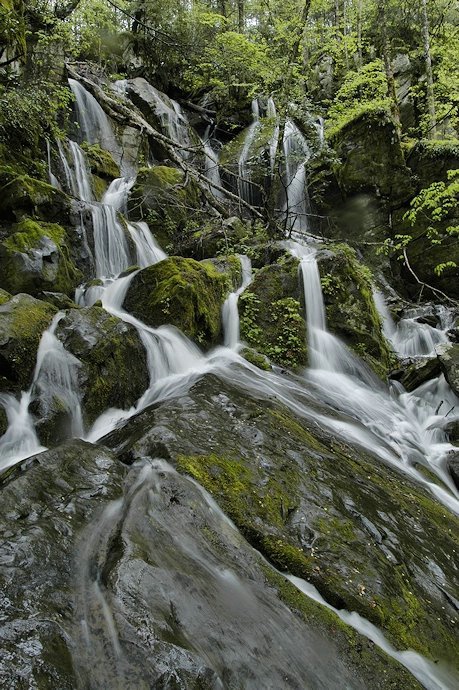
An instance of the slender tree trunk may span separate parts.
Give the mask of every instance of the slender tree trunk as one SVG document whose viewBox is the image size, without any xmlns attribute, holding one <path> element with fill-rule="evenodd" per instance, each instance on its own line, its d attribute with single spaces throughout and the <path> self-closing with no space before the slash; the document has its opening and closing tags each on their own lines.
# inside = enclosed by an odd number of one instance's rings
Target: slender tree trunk
<svg viewBox="0 0 459 690">
<path fill-rule="evenodd" d="M 361 67 L 363 63 L 362 48 L 362 0 L 358 0 L 358 5 L 357 28 L 357 40 L 358 62 L 358 66 Z"/>
<path fill-rule="evenodd" d="M 226 0 L 220 0 L 219 3 L 219 11 L 222 16 L 226 17 L 227 15 L 227 13 Z"/>
<path fill-rule="evenodd" d="M 387 94 L 391 101 L 391 111 L 399 136 L 401 132 L 401 127 L 400 114 L 395 85 L 395 81 L 392 66 L 390 45 L 388 37 L 386 19 L 386 0 L 380 0 L 378 8 L 378 15 L 380 27 L 381 45 L 381 51 L 384 62 L 387 82 Z"/>
<path fill-rule="evenodd" d="M 429 138 L 434 138 L 436 133 L 436 116 L 434 95 L 433 82 L 432 61 L 431 59 L 429 25 L 427 11 L 427 0 L 421 0 L 422 14 L 422 33 L 424 54 L 427 85 L 427 103 L 430 125 L 428 135 Z"/>
<path fill-rule="evenodd" d="M 237 4 L 238 14 L 238 29 L 240 33 L 244 33 L 244 0 L 238 0 Z"/>
</svg>

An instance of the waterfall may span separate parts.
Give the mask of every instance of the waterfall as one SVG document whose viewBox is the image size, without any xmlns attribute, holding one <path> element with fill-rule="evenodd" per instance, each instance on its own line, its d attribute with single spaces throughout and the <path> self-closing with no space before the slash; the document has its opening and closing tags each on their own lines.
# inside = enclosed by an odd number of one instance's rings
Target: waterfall
<svg viewBox="0 0 459 690">
<path fill-rule="evenodd" d="M 374 290 L 374 301 L 382 320 L 384 334 L 392 345 L 396 353 L 402 357 L 430 357 L 435 356 L 437 346 L 449 342 L 446 332 L 450 326 L 449 311 L 441 315 L 440 322 L 442 318 L 446 321 L 443 329 L 436 328 L 426 323 L 420 323 L 417 319 L 423 316 L 422 308 L 415 308 L 410 310 L 411 316 L 403 317 L 396 325 L 381 292 Z"/>
<path fill-rule="evenodd" d="M 253 205 L 254 197 L 252 185 L 250 181 L 251 177 L 251 171 L 248 163 L 248 159 L 252 145 L 260 126 L 260 119 L 258 99 L 252 100 L 252 114 L 253 122 L 247 129 L 238 162 L 238 171 L 239 175 L 238 182 L 238 193 L 240 197 L 249 203 Z"/>
<path fill-rule="evenodd" d="M 224 337 L 224 345 L 229 348 L 236 349 L 240 340 L 240 326 L 238 308 L 238 301 L 240 295 L 252 281 L 252 268 L 250 259 L 244 255 L 238 255 L 242 268 L 242 282 L 240 288 L 229 295 L 226 300 L 222 308 L 222 318 Z"/>
<path fill-rule="evenodd" d="M 205 158 L 205 176 L 210 180 L 210 190 L 216 198 L 223 198 L 224 194 L 214 186 L 222 186 L 220 175 L 218 157 L 214 151 L 210 143 L 210 124 L 205 131 L 203 142 L 203 147 Z"/>
<path fill-rule="evenodd" d="M 287 229 L 294 232 L 305 233 L 309 228 L 308 217 L 310 210 L 310 206 L 306 183 L 306 163 L 310 156 L 310 151 L 305 138 L 291 119 L 287 120 L 285 126 L 283 144 L 285 163 L 285 199 L 283 211 Z"/>
<path fill-rule="evenodd" d="M 128 222 L 127 224 L 130 235 L 136 247 L 137 259 L 136 263 L 140 268 L 144 268 L 154 264 L 168 257 L 158 244 L 151 233 L 148 225 L 144 222 Z"/>
<path fill-rule="evenodd" d="M 61 189 L 60 183 L 57 178 L 52 171 L 51 151 L 51 147 L 49 139 L 46 139 L 47 152 L 48 172 L 48 177 L 51 185 L 57 189 Z"/>
<path fill-rule="evenodd" d="M 62 343 L 55 337 L 55 331 L 60 320 L 63 316 L 63 312 L 58 312 L 48 329 L 44 331 L 40 340 L 32 383 L 28 390 L 22 392 L 18 401 L 13 395 L 0 394 L 0 403 L 5 409 L 8 421 L 7 431 L 0 440 L 0 469 L 4 469 L 30 456 L 45 450 L 39 441 L 34 426 L 34 421 L 29 411 L 30 403 L 35 400 L 41 400 L 45 405 L 57 402 L 68 414 L 71 420 L 71 431 L 73 436 L 81 436 L 83 431 L 80 401 L 78 391 L 77 372 L 80 362 L 64 349 Z"/>
<path fill-rule="evenodd" d="M 71 180 L 72 190 L 75 196 L 85 202 L 92 202 L 94 198 L 93 194 L 89 170 L 84 152 L 76 142 L 69 141 L 70 151 L 72 155 L 73 163 L 73 176 L 71 176 Z"/>
<path fill-rule="evenodd" d="M 117 142 L 110 122 L 104 110 L 94 96 L 85 89 L 81 83 L 73 79 L 69 79 L 68 81 L 73 94 L 75 98 L 76 110 L 76 114 L 80 132 L 81 140 L 84 140 L 91 144 L 97 143 L 104 149 L 110 152 L 117 163 L 120 163 L 122 156 L 120 147 Z"/>
<path fill-rule="evenodd" d="M 267 104 L 267 118 L 275 122 L 276 123 L 273 132 L 272 136 L 269 143 L 270 167 L 271 171 L 271 175 L 274 175 L 275 163 L 278 144 L 279 136 L 279 131 L 280 131 L 275 104 L 274 100 L 270 97 Z"/>
</svg>

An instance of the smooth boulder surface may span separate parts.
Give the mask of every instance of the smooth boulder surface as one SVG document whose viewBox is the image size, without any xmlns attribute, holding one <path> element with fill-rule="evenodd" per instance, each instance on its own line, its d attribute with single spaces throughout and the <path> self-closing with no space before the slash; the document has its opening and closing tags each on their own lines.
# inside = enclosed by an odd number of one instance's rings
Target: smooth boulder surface
<svg viewBox="0 0 459 690">
<path fill-rule="evenodd" d="M 279 568 L 311 581 L 328 601 L 337 607 L 357 611 L 380 627 L 398 649 L 412 648 L 432 659 L 441 659 L 456 664 L 458 647 L 456 628 L 459 618 L 454 603 L 459 582 L 453 556 L 458 550 L 459 520 L 436 502 L 432 496 L 402 473 L 363 452 L 347 446 L 340 438 L 321 430 L 313 421 L 308 422 L 272 400 L 252 396 L 236 368 L 225 379 L 208 375 L 185 395 L 147 410 L 107 437 L 104 441 L 129 463 L 146 455 L 161 455 L 206 487 L 251 543 Z M 314 420 L 314 401 L 310 400 Z"/>
<path fill-rule="evenodd" d="M 56 335 L 63 343 L 67 351 L 81 362 L 78 375 L 85 421 L 89 424 L 93 422 L 97 416 L 110 407 L 125 409 L 130 408 L 148 387 L 149 377 L 145 350 L 137 331 L 134 327 L 111 315 L 99 306 L 68 310 L 58 326 Z"/>
<path fill-rule="evenodd" d="M 414 678 L 365 639 L 343 625 L 333 614 L 305 597 L 266 564 L 197 485 L 173 472 L 164 462 L 146 458 L 128 471 L 109 451 L 77 440 L 29 460 L 21 470 L 12 470 L 0 486 L 3 509 L 0 519 L 0 582 L 8 597 L 1 598 L 0 646 L 0 683 L 9 690 L 19 690 L 24 687 L 101 690 L 107 688 L 212 690 L 244 687 L 248 690 L 315 687 L 365 689 L 378 677 L 379 688 L 420 688 Z"/>
<path fill-rule="evenodd" d="M 38 348 L 42 334 L 48 327 L 58 310 L 50 304 L 39 300 L 27 294 L 18 294 L 0 305 L 0 390 L 11 391 L 25 390 L 30 386 L 35 367 Z"/>
<path fill-rule="evenodd" d="M 180 257 L 171 257 L 138 272 L 129 287 L 123 306 L 127 311 L 148 325 L 154 327 L 169 324 L 177 327 L 187 336 L 203 347 L 208 347 L 217 343 L 221 332 L 221 307 L 227 293 L 231 288 L 230 277 L 217 271 L 212 265 L 199 263 L 194 260 Z"/>
</svg>

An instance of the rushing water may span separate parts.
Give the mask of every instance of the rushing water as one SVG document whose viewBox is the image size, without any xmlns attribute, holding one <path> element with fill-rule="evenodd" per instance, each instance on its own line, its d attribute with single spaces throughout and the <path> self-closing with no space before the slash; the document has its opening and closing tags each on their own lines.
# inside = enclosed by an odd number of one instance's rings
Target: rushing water
<svg viewBox="0 0 459 690">
<path fill-rule="evenodd" d="M 238 164 L 238 193 L 240 197 L 249 203 L 253 204 L 254 200 L 254 193 L 253 186 L 251 182 L 251 170 L 248 161 L 251 148 L 260 127 L 260 117 L 258 99 L 252 100 L 252 123 L 247 129 L 239 157 Z"/>
<path fill-rule="evenodd" d="M 284 151 L 285 167 L 284 185 L 285 189 L 285 200 L 283 210 L 287 231 L 307 232 L 309 228 L 308 218 L 310 211 L 310 207 L 306 183 L 306 165 L 310 152 L 306 139 L 292 120 L 287 120 L 285 124 L 283 146 Z"/>
<path fill-rule="evenodd" d="M 459 402 L 442 378 L 429 382 L 411 394 L 395 386 L 391 391 L 375 378 L 365 364 L 328 331 L 317 263 L 314 249 L 290 242 L 289 248 L 299 258 L 306 308 L 310 367 L 303 377 L 285 377 L 275 372 L 262 372 L 238 355 L 239 335 L 238 297 L 251 281 L 251 266 L 247 257 L 241 257 L 243 276 L 240 288 L 229 295 L 223 307 L 224 346 L 205 355 L 178 330 L 170 326 L 148 327 L 123 309 L 126 293 L 136 273 L 120 275 L 135 262 L 142 269 L 167 257 L 157 244 L 145 223 L 123 222 L 118 213 L 127 209 L 126 200 L 133 183 L 132 178 L 121 178 L 112 182 L 100 204 L 94 201 L 86 159 L 77 143 L 69 141 L 70 165 L 63 144 L 58 145 L 66 187 L 92 210 L 95 274 L 101 285 L 77 290 L 76 301 L 82 305 L 90 305 L 100 298 L 105 310 L 136 328 L 146 350 L 150 379 L 147 390 L 130 410 L 107 409 L 89 430 L 84 431 L 77 374 L 80 362 L 66 351 L 54 334 L 62 313 L 58 314 L 41 338 L 32 386 L 17 399 L 9 395 L 0 395 L 0 402 L 7 411 L 9 427 L 0 441 L 3 468 L 43 449 L 39 442 L 30 410 L 31 400 L 38 400 L 45 405 L 58 398 L 71 419 L 72 434 L 95 442 L 122 422 L 153 403 L 183 393 L 206 372 L 214 371 L 251 395 L 265 399 L 273 397 L 301 416 L 335 433 L 348 442 L 364 448 L 378 461 L 392 464 L 425 486 L 448 508 L 459 514 L 458 493 L 445 468 L 445 457 L 452 448 L 442 429 L 443 417 L 438 411 L 441 399 L 459 411 Z M 307 202 L 304 161 L 308 154 L 307 146 L 293 123 L 287 122 L 285 143 L 287 191 L 286 210 L 291 228 L 307 228 Z M 87 547 L 88 553 L 82 560 L 82 617 L 88 631 L 91 601 L 95 602 L 102 612 L 113 649 L 119 645 L 109 603 L 100 587 L 90 583 L 89 554 L 95 552 L 109 525 L 118 520 L 124 509 L 121 501 L 110 505 Z M 404 665 L 430 690 L 450 687 L 440 671 L 413 652 L 397 652 L 371 624 L 356 615 L 334 610 L 340 617 Z M 418 335 L 406 337 L 405 325 L 395 326 L 386 313 L 385 332 L 404 354 L 430 355 L 437 343 L 445 341 L 447 325 L 441 330 L 419 323 L 414 315 L 406 319 Z M 76 95 L 80 125 L 90 140 L 110 138 L 100 112 L 76 84 L 71 87 Z M 179 111 L 173 106 L 164 112 L 171 136 L 180 137 L 182 123 Z M 289 578 L 302 592 L 328 606 L 308 584 L 295 578 Z M 417 468 L 422 464 L 438 476 L 439 483 L 430 482 Z M 254 120 L 245 143 L 257 133 L 258 106 L 253 105 Z M 249 145 L 244 157 L 241 152 L 240 177 L 246 177 Z M 317 413 L 317 401 L 321 401 L 326 410 L 339 412 L 338 416 Z M 151 489 L 151 472 L 143 477 Z"/>
</svg>

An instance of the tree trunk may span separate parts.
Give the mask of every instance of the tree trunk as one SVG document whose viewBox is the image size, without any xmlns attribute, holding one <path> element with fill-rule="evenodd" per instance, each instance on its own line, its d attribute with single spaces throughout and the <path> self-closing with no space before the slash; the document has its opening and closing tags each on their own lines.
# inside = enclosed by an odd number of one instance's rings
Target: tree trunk
<svg viewBox="0 0 459 690">
<path fill-rule="evenodd" d="M 381 45 L 381 51 L 384 62 L 387 84 L 387 94 L 391 102 L 391 110 L 393 119 L 396 126 L 397 132 L 400 137 L 401 129 L 400 115 L 395 85 L 395 81 L 392 68 L 390 45 L 387 32 L 386 15 L 386 0 L 381 0 L 378 7 L 378 15 L 380 27 Z"/>
<path fill-rule="evenodd" d="M 244 0 L 238 0 L 237 4 L 238 14 L 238 29 L 240 33 L 244 33 Z"/>
<path fill-rule="evenodd" d="M 358 62 L 358 66 L 361 67 L 363 63 L 362 48 L 362 0 L 358 0 L 358 5 L 357 28 L 357 40 Z"/>
<path fill-rule="evenodd" d="M 424 54 L 427 85 L 427 104 L 430 124 L 428 134 L 429 138 L 435 138 L 436 120 L 436 116 L 434 95 L 433 82 L 432 63 L 430 49 L 430 42 L 429 27 L 427 11 L 427 0 L 421 0 L 422 14 L 422 33 Z"/>
</svg>

